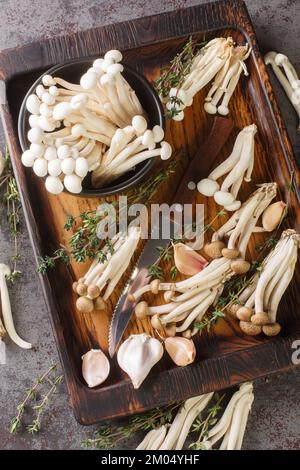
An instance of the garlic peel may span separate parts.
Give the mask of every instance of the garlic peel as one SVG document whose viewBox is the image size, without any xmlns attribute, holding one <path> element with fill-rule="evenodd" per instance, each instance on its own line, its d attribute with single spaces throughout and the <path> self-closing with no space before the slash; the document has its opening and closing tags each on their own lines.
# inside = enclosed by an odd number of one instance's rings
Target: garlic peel
<svg viewBox="0 0 300 470">
<path fill-rule="evenodd" d="M 273 231 L 278 225 L 280 222 L 283 216 L 286 207 L 286 203 L 283 202 L 283 201 L 279 201 L 272 204 L 266 208 L 262 215 L 262 224 L 264 229 L 269 232 Z"/>
<path fill-rule="evenodd" d="M 206 259 L 202 256 L 196 252 L 190 247 L 182 243 L 178 243 L 174 245 L 174 259 L 175 265 L 178 271 L 183 274 L 188 275 L 192 275 L 196 274 L 202 270 L 208 263 Z"/>
<path fill-rule="evenodd" d="M 123 342 L 118 351 L 117 360 L 119 365 L 129 376 L 135 389 L 138 389 L 145 379 L 154 365 L 161 359 L 164 351 L 162 344 L 156 339 L 144 333 L 142 334 L 132 335 Z"/>
<path fill-rule="evenodd" d="M 168 353 L 175 364 L 179 366 L 185 366 L 194 362 L 196 355 L 196 350 L 194 342 L 190 339 L 185 338 L 177 336 L 178 337 L 168 337 L 165 341 L 165 348 Z"/>
<path fill-rule="evenodd" d="M 84 379 L 90 388 L 96 387 L 102 383 L 106 380 L 109 374 L 110 370 L 110 364 L 106 356 L 101 350 L 96 350 L 92 349 L 82 356 L 82 374 Z"/>
</svg>

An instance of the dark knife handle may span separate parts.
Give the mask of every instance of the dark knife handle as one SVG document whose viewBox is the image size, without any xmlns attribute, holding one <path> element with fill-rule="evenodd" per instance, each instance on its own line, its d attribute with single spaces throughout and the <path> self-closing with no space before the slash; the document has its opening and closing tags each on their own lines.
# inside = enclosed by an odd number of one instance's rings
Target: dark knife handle
<svg viewBox="0 0 300 470">
<path fill-rule="evenodd" d="M 209 134 L 204 143 L 200 146 L 184 174 L 174 197 L 173 203 L 184 204 L 190 204 L 194 201 L 196 190 L 197 192 L 196 186 L 199 181 L 207 176 L 212 171 L 213 165 L 215 160 L 228 138 L 234 126 L 233 120 L 218 116 L 215 117 Z M 192 181 L 194 189 L 189 189 L 188 185 Z"/>
</svg>

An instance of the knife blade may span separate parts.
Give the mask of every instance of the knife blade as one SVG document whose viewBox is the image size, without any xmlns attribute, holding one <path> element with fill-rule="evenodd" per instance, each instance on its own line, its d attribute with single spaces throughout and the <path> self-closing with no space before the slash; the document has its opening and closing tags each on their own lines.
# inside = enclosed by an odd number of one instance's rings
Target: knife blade
<svg viewBox="0 0 300 470">
<path fill-rule="evenodd" d="M 210 132 L 207 138 L 197 151 L 194 157 L 189 164 L 182 178 L 173 200 L 173 204 L 176 203 L 182 205 L 192 203 L 195 197 L 197 182 L 208 175 L 212 168 L 216 157 L 227 140 L 233 128 L 233 123 L 230 119 L 217 116 L 214 119 Z M 136 304 L 128 299 L 128 295 L 132 293 L 149 282 L 148 266 L 154 263 L 158 257 L 157 247 L 158 243 L 164 249 L 169 245 L 170 239 L 163 238 L 159 239 L 150 237 L 146 243 L 144 248 L 130 277 L 115 307 L 112 318 L 109 331 L 109 353 L 112 358 L 121 340 L 130 320 Z"/>
</svg>

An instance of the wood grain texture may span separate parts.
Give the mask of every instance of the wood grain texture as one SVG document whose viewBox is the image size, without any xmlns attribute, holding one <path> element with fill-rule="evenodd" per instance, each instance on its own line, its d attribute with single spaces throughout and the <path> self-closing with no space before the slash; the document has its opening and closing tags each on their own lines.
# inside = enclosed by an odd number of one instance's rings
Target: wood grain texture
<svg viewBox="0 0 300 470">
<path fill-rule="evenodd" d="M 236 128 L 219 156 L 219 162 L 230 153 L 236 135 L 241 128 L 254 122 L 259 126 L 256 141 L 256 159 L 253 180 L 257 183 L 276 181 L 279 186 L 279 198 L 285 199 L 287 195 L 286 183 L 290 178 L 291 171 L 295 172 L 295 186 L 291 198 L 293 209 L 290 216 L 289 225 L 300 231 L 298 182 L 299 178 L 289 140 L 272 91 L 267 72 L 259 52 L 253 29 L 243 2 L 234 0 L 219 2 L 87 31 L 64 37 L 58 37 L 0 53 L 0 76 L 7 84 L 7 103 L 0 108 L 35 256 L 51 253 L 60 243 L 67 244 L 69 235 L 62 230 L 67 213 L 74 215 L 95 208 L 100 201 L 96 198 L 85 199 L 66 194 L 51 196 L 44 190 L 42 182 L 21 165 L 16 123 L 21 101 L 28 88 L 40 72 L 57 63 L 77 57 L 99 55 L 110 48 L 120 48 L 124 53 L 124 60 L 135 67 L 151 80 L 157 76 L 161 65 L 168 62 L 181 47 L 191 33 L 200 40 L 218 35 L 232 35 L 237 42 L 249 42 L 253 49 L 247 64 L 251 77 L 243 77 L 230 103 L 230 118 L 234 120 Z M 281 335 L 274 339 L 244 337 L 234 322 L 222 319 L 210 332 L 197 338 L 197 362 L 186 368 L 174 368 L 167 356 L 155 367 L 141 388 L 136 392 L 113 359 L 111 377 L 99 389 L 89 390 L 81 378 L 81 355 L 92 347 L 100 347 L 107 351 L 107 332 L 112 309 L 122 288 L 114 293 L 107 314 L 81 315 L 75 308 L 75 297 L 71 290 L 71 282 L 83 273 L 86 266 L 72 264 L 69 268 L 61 265 L 41 279 L 47 305 L 64 367 L 68 387 L 76 417 L 84 425 L 104 419 L 134 413 L 175 400 L 186 398 L 197 394 L 228 387 L 237 383 L 291 367 L 292 343 L 300 335 L 300 321 L 296 306 L 299 305 L 299 268 L 280 306 L 279 318 L 284 327 Z M 193 107 L 186 109 L 185 121 L 168 123 L 167 140 L 171 142 L 174 150 L 182 148 L 190 159 L 209 130 L 213 119 L 203 111 L 203 103 L 207 88 L 195 98 Z M 199 195 L 196 202 L 205 204 L 206 220 L 210 220 L 218 209 L 213 201 L 203 198 Z M 127 334 L 149 330 L 149 324 L 132 319 Z M 262 235 L 253 237 L 248 253 L 249 259 L 258 257 L 254 247 L 262 239 Z M 255 188 L 254 183 L 244 184 L 241 193 L 245 199 Z M 183 161 L 170 185 L 177 184 L 187 162 Z M 166 185 L 160 193 L 162 200 L 167 199 L 171 189 Z M 224 222 L 220 219 L 215 226 Z M 122 278 L 123 285 L 127 275 Z"/>
</svg>

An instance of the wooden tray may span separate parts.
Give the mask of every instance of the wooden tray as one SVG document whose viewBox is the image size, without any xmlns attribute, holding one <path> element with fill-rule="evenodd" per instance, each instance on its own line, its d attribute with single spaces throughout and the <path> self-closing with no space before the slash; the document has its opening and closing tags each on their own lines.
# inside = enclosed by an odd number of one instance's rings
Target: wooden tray
<svg viewBox="0 0 300 470">
<path fill-rule="evenodd" d="M 78 57 L 100 55 L 110 48 L 120 48 L 124 53 L 125 61 L 144 73 L 150 80 L 158 75 L 160 66 L 169 61 L 182 46 L 191 34 L 200 39 L 208 39 L 217 35 L 232 35 L 237 42 L 249 42 L 253 51 L 247 62 L 250 76 L 242 79 L 230 103 L 230 117 L 235 121 L 236 129 L 218 159 L 223 159 L 230 153 L 238 129 L 255 122 L 258 127 L 254 182 L 278 181 L 280 198 L 285 199 L 287 195 L 286 183 L 294 170 L 296 184 L 300 180 L 290 145 L 245 5 L 242 1 L 232 0 L 208 4 L 61 37 L 60 36 L 0 53 L 0 78 L 6 82 L 7 102 L 0 107 L 35 257 L 52 253 L 61 243 L 66 244 L 68 234 L 62 230 L 67 214 L 77 215 L 81 212 L 95 208 L 100 200 L 80 198 L 65 194 L 55 197 L 47 194 L 40 180 L 21 165 L 17 131 L 17 119 L 21 101 L 28 88 L 40 73 L 54 64 Z M 107 352 L 107 333 L 112 309 L 126 279 L 124 275 L 119 291 L 113 295 L 110 311 L 105 314 L 82 315 L 75 310 L 75 297 L 71 289 L 72 281 L 83 273 L 85 266 L 73 264 L 69 268 L 62 265 L 40 278 L 65 372 L 67 384 L 76 418 L 80 423 L 89 424 L 105 419 L 140 412 L 172 401 L 223 388 L 277 371 L 294 367 L 291 361 L 293 340 L 300 337 L 299 298 L 299 268 L 280 306 L 279 320 L 283 325 L 283 333 L 275 339 L 244 337 L 235 323 L 222 320 L 209 332 L 197 337 L 197 361 L 187 368 L 174 367 L 167 356 L 156 366 L 140 389 L 135 392 L 127 377 L 121 372 L 114 358 L 110 377 L 100 388 L 90 390 L 81 379 L 81 355 L 92 347 L 100 347 Z M 192 156 L 211 126 L 212 118 L 203 111 L 204 91 L 195 98 L 193 107 L 186 110 L 185 121 L 168 123 L 167 138 L 175 149 L 182 147 L 188 157 Z M 291 198 L 293 208 L 289 225 L 300 231 L 299 193 L 295 185 Z M 149 323 L 132 320 L 128 333 L 149 330 Z M 212 200 L 207 201 L 199 196 L 197 202 L 205 202 L 208 221 L 218 210 Z M 255 244 L 262 239 L 261 235 L 252 238 L 249 255 L 256 259 Z M 245 184 L 241 193 L 246 198 L 256 185 Z M 174 186 L 175 180 L 164 190 L 165 195 Z M 182 170 L 179 165 L 175 179 L 179 180 Z"/>
</svg>

